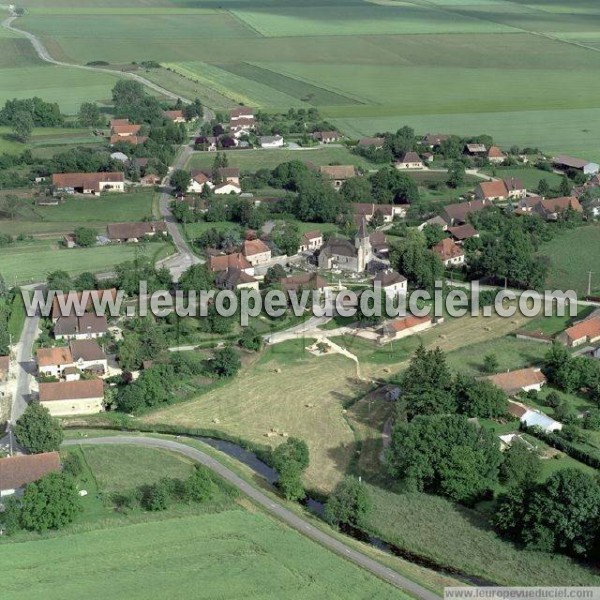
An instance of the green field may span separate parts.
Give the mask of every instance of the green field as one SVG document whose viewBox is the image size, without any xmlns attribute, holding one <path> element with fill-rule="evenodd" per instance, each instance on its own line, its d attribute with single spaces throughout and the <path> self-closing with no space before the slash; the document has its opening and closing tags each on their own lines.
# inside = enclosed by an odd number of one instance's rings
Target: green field
<svg viewBox="0 0 600 600">
<path fill-rule="evenodd" d="M 552 289 L 567 290 L 574 290 L 583 295 L 587 294 L 589 272 L 592 272 L 592 293 L 597 294 L 600 289 L 600 274 L 598 274 L 598 258 L 600 251 L 600 225 L 591 225 L 581 228 L 577 228 L 561 234 L 540 248 L 539 254 L 549 259 L 550 267 L 546 285 Z"/>
<path fill-rule="evenodd" d="M 84 596 L 91 600 L 107 598 L 129 600 L 152 598 L 192 598 L 203 599 L 251 597 L 269 599 L 309 600 L 343 598 L 359 600 L 365 598 L 408 598 L 404 594 L 371 576 L 286 527 L 261 514 L 238 509 L 216 514 L 209 514 L 129 525 L 36 541 L 3 545 L 0 550 L 3 567 L 2 596 L 8 600 L 21 600 L 42 597 L 48 600 L 77 600 Z"/>
<path fill-rule="evenodd" d="M 17 242 L 10 246 L 2 248 L 0 255 L 0 270 L 7 282 L 22 284 L 43 281 L 51 271 L 63 270 L 73 275 L 86 271 L 97 273 L 111 272 L 116 264 L 135 258 L 136 245 L 110 245 L 102 247 L 66 249 L 60 248 L 56 242 L 44 241 Z M 160 257 L 166 256 L 171 250 L 171 244 L 158 242 L 147 245 L 147 254 L 151 256 L 156 255 Z"/>
</svg>

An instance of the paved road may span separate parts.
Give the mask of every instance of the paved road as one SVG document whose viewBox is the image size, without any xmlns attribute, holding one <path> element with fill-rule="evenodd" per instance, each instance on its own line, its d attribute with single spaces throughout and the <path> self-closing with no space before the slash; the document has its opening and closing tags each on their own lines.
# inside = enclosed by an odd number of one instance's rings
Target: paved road
<svg viewBox="0 0 600 600">
<path fill-rule="evenodd" d="M 420 600 L 439 600 L 439 596 L 363 554 L 359 552 L 314 526 L 252 486 L 218 461 L 198 449 L 170 440 L 145 437 L 116 436 L 112 437 L 91 438 L 68 440 L 62 444 L 69 446 L 84 444 L 105 444 L 109 445 L 130 444 L 165 449 L 180 453 L 212 470 L 269 512 L 304 535 L 321 544 L 330 550 L 363 568 L 414 597 Z"/>
</svg>

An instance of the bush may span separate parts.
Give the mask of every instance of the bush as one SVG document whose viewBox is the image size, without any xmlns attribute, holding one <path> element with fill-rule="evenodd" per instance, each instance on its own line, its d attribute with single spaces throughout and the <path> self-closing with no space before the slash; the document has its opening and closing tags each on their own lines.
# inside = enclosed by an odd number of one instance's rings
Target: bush
<svg viewBox="0 0 600 600">
<path fill-rule="evenodd" d="M 72 452 L 67 455 L 62 462 L 63 470 L 64 473 L 76 478 L 82 474 L 84 467 L 83 461 L 81 455 L 78 453 Z"/>
<path fill-rule="evenodd" d="M 54 451 L 58 450 L 63 440 L 63 433 L 58 420 L 51 417 L 48 409 L 38 403 L 34 402 L 27 407 L 23 414 L 18 420 L 14 429 L 16 438 L 19 444 L 23 445 L 31 453 L 41 453 Z"/>
<path fill-rule="evenodd" d="M 325 509 L 325 517 L 328 522 L 337 525 L 343 524 L 360 528 L 365 526 L 368 516 L 372 510 L 372 501 L 368 490 L 366 486 L 354 477 L 346 477 L 343 481 L 338 484 L 327 502 Z"/>
</svg>

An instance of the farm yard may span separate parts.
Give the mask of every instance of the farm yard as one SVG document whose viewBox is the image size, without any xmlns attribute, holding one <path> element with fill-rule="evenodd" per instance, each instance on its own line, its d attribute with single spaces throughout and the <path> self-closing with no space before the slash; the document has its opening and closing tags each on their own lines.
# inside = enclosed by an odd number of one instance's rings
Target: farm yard
<svg viewBox="0 0 600 600">
<path fill-rule="evenodd" d="M 269 110 L 314 105 L 348 135 L 359 136 L 409 125 L 420 131 L 443 131 L 465 134 L 489 133 L 501 144 L 538 146 L 550 152 L 567 152 L 594 160 L 600 157 L 594 141 L 598 136 L 598 83 L 593 75 L 599 66 L 599 38 L 594 32 L 600 22 L 600 11 L 586 0 L 565 3 L 511 2 L 503 0 L 444 0 L 403 2 L 354 0 L 301 2 L 260 0 L 240 2 L 177 2 L 129 0 L 127 7 L 110 0 L 96 0 L 87 6 L 73 6 L 64 0 L 25 0 L 27 12 L 18 25 L 40 36 L 56 59 L 83 64 L 100 60 L 119 66 L 153 59 L 171 69 L 148 70 L 148 77 L 188 96 L 198 94 L 212 108 L 228 108 L 239 102 Z M 23 40 L 4 34 L 1 43 L 7 47 L 0 68 L 13 66 L 1 90 L 10 98 L 13 94 L 10 73 L 26 61 L 28 71 L 61 72 L 70 93 L 61 99 L 49 89 L 65 110 L 73 110 L 80 85 L 93 88 L 96 101 L 107 97 L 109 75 L 42 66 L 31 52 L 19 53 Z M 24 90 L 22 68 L 18 87 Z M 41 72 L 35 78 L 41 83 L 45 78 Z"/>
</svg>

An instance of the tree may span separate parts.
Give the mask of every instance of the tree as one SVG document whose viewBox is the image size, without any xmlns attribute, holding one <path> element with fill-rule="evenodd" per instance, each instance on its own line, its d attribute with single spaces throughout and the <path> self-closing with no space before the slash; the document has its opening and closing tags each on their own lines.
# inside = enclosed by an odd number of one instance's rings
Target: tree
<svg viewBox="0 0 600 600">
<path fill-rule="evenodd" d="M 372 510 L 372 501 L 368 489 L 365 484 L 353 477 L 347 476 L 337 485 L 327 502 L 325 508 L 325 519 L 329 522 L 339 526 L 340 524 L 347 525 L 352 527 L 361 528 L 366 525 L 367 518 Z"/>
<path fill-rule="evenodd" d="M 469 417 L 492 418 L 496 418 L 505 415 L 507 410 L 507 398 L 504 392 L 490 382 L 485 380 L 479 380 L 463 375 L 457 375 L 455 382 L 455 392 L 457 400 L 459 412 Z"/>
<path fill-rule="evenodd" d="M 551 190 L 547 180 L 545 178 L 541 178 L 539 182 L 537 188 L 537 193 L 542 197 L 547 197 L 549 194 Z"/>
<path fill-rule="evenodd" d="M 96 244 L 96 231 L 93 229 L 85 227 L 77 227 L 74 231 L 75 240 L 77 244 L 82 247 L 90 247 Z"/>
<path fill-rule="evenodd" d="M 397 419 L 392 433 L 391 444 L 386 456 L 390 475 L 403 479 L 409 489 L 432 492 L 445 495 L 456 501 L 468 504 L 473 504 L 495 485 L 502 456 L 496 439 L 492 432 L 482 428 L 478 428 L 462 415 L 433 415 L 429 416 L 417 416 L 409 423 Z"/>
<path fill-rule="evenodd" d="M 309 465 L 309 451 L 305 442 L 297 438 L 290 437 L 273 451 L 272 458 L 273 465 L 279 474 L 278 484 L 284 495 L 287 499 L 294 500 L 299 500 L 305 498 L 305 492 L 301 480 L 302 474 Z"/>
<path fill-rule="evenodd" d="M 93 102 L 85 102 L 81 104 L 78 115 L 79 124 L 84 127 L 96 127 L 102 125 L 103 119 L 97 104 Z"/>
<path fill-rule="evenodd" d="M 368 179 L 363 177 L 354 177 L 344 181 L 339 191 L 343 198 L 350 203 L 363 203 L 371 201 L 371 185 Z"/>
<path fill-rule="evenodd" d="M 151 511 L 160 511 L 165 510 L 168 508 L 171 498 L 172 484 L 168 479 L 163 478 L 154 484 L 147 486 L 143 493 L 142 503 L 145 509 Z"/>
<path fill-rule="evenodd" d="M 182 194 L 186 192 L 190 184 L 191 180 L 191 175 L 189 171 L 180 169 L 174 171 L 171 176 L 170 179 L 171 184 L 176 192 Z"/>
<path fill-rule="evenodd" d="M 262 347 L 263 342 L 261 334 L 253 327 L 249 326 L 244 328 L 238 343 L 243 348 L 254 351 L 259 351 Z"/>
<path fill-rule="evenodd" d="M 420 198 L 417 184 L 413 178 L 391 167 L 386 167 L 371 176 L 370 180 L 372 188 L 372 195 L 375 202 L 382 204 L 397 203 L 395 204 L 416 203 Z"/>
<path fill-rule="evenodd" d="M 83 272 L 77 275 L 73 281 L 73 285 L 74 289 L 78 291 L 93 290 L 98 287 L 98 281 L 96 277 L 93 273 L 87 272 Z"/>
<path fill-rule="evenodd" d="M 541 472 L 541 460 L 536 450 L 530 447 L 518 438 L 515 438 L 508 449 L 504 453 L 504 460 L 500 466 L 499 477 L 500 481 L 506 485 L 521 485 L 529 483 L 534 483 L 538 478 Z"/>
<path fill-rule="evenodd" d="M 214 288 L 214 277 L 205 264 L 204 265 L 199 264 L 190 266 L 181 276 L 179 283 L 179 288 L 185 292 L 189 292 L 193 290 L 198 292 L 203 291 L 207 291 Z"/>
<path fill-rule="evenodd" d="M 286 274 L 285 268 L 281 264 L 276 264 L 268 268 L 264 278 L 264 283 L 267 285 L 271 285 L 275 283 L 279 283 L 280 279 L 285 278 Z"/>
<path fill-rule="evenodd" d="M 5 280 L 1 273 L 0 274 L 0 298 L 6 298 L 8 294 L 8 288 L 6 284 Z"/>
<path fill-rule="evenodd" d="M 457 188 L 463 185 L 465 181 L 466 172 L 464 164 L 460 161 L 455 160 L 451 164 L 448 170 L 448 174 L 447 185 L 452 188 Z"/>
<path fill-rule="evenodd" d="M 73 289 L 73 283 L 70 276 L 66 271 L 59 270 L 50 273 L 47 277 L 47 286 L 48 290 L 53 290 L 59 292 L 67 292 Z"/>
<path fill-rule="evenodd" d="M 209 367 L 212 373 L 218 377 L 222 378 L 234 376 L 241 367 L 241 362 L 239 352 L 229 345 L 223 348 L 215 350 L 213 358 L 209 363 Z"/>
<path fill-rule="evenodd" d="M 81 510 L 79 496 L 73 479 L 67 475 L 59 473 L 50 473 L 34 483 L 27 485 L 22 500 L 20 512 L 20 518 L 21 526 L 26 529 L 41 532 L 51 529 L 59 529 L 72 522 L 77 512 Z"/>
<path fill-rule="evenodd" d="M 496 373 L 499 367 L 499 363 L 496 354 L 492 353 L 488 353 L 488 354 L 484 356 L 483 365 L 483 372 L 490 374 Z"/>
<path fill-rule="evenodd" d="M 565 175 L 561 180 L 561 182 L 558 190 L 560 195 L 564 197 L 569 196 L 571 195 L 572 187 L 571 183 L 568 178 Z"/>
<path fill-rule="evenodd" d="M 295 222 L 287 221 L 281 225 L 277 226 L 271 234 L 271 239 L 280 252 L 289 256 L 293 256 L 297 254 L 300 246 L 301 236 L 298 225 Z"/>
<path fill-rule="evenodd" d="M 206 468 L 198 465 L 186 481 L 186 495 L 189 500 L 195 502 L 201 502 L 211 497 L 215 490 L 216 486 L 212 478 L 211 472 Z"/>
<path fill-rule="evenodd" d="M 48 409 L 38 403 L 35 402 L 28 405 L 23 414 L 16 422 L 14 430 L 17 442 L 22 445 L 30 452 L 35 454 L 54 451 L 58 450 L 63 440 L 63 432 L 58 421 L 50 415 Z"/>
<path fill-rule="evenodd" d="M 426 244 L 427 248 L 431 248 L 444 239 L 446 236 L 445 232 L 439 224 L 427 224 L 423 229 L 423 235 L 425 236 Z"/>
<path fill-rule="evenodd" d="M 23 203 L 19 197 L 13 194 L 7 194 L 2 200 L 0 206 L 0 210 L 5 213 L 9 216 L 11 220 L 14 220 L 16 216 L 20 213 L 23 207 Z"/>
<path fill-rule="evenodd" d="M 12 116 L 11 127 L 13 133 L 17 139 L 25 143 L 31 134 L 34 125 L 32 117 L 30 113 L 23 111 L 18 111 Z"/>
</svg>

